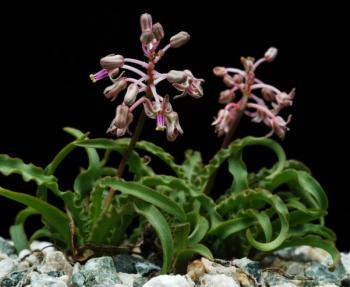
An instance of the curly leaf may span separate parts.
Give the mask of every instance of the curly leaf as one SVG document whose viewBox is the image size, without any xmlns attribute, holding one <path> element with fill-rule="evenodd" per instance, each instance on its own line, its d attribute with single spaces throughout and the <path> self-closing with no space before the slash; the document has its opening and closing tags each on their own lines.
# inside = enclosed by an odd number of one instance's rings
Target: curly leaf
<svg viewBox="0 0 350 287">
<path fill-rule="evenodd" d="M 29 195 L 8 190 L 0 187 L 0 195 L 26 205 L 36 210 L 44 217 L 45 223 L 49 226 L 55 231 L 60 233 L 65 243 L 69 246 L 70 238 L 70 233 L 68 225 L 68 220 L 66 215 L 62 211 L 42 200 L 36 197 Z"/>
<path fill-rule="evenodd" d="M 210 235 L 214 235 L 218 237 L 223 240 L 224 239 L 231 235 L 246 229 L 256 223 L 256 219 L 250 216 L 246 215 L 241 215 L 228 220 L 222 222 L 215 225 L 210 229 L 208 234 Z"/>
<path fill-rule="evenodd" d="M 202 216 L 196 213 L 191 213 L 187 215 L 187 220 L 190 222 L 193 227 L 191 234 L 189 234 L 188 239 L 188 244 L 191 245 L 195 244 L 199 242 L 204 238 L 207 233 L 209 229 L 209 222 Z"/>
<path fill-rule="evenodd" d="M 272 178 L 278 174 L 283 170 L 285 163 L 286 158 L 283 150 L 281 146 L 276 142 L 272 140 L 267 138 L 245 137 L 246 138 L 235 140 L 227 149 L 221 149 L 210 161 L 204 168 L 200 178 L 202 186 L 204 186 L 208 180 L 216 171 L 224 161 L 232 156 L 236 156 L 236 161 L 239 161 L 240 157 L 239 157 L 244 147 L 257 145 L 266 147 L 272 150 L 276 154 L 278 161 L 267 173 L 267 178 Z M 240 164 L 241 169 L 244 167 Z M 239 162 L 235 163 L 239 165 Z"/>
<path fill-rule="evenodd" d="M 31 181 L 35 181 L 39 186 L 47 182 L 56 181 L 55 177 L 51 175 L 46 175 L 44 170 L 32 164 L 28 164 L 24 163 L 21 159 L 17 158 L 12 158 L 7 155 L 2 154 L 0 157 L 0 172 L 6 176 L 13 174 L 18 174 L 22 176 L 25 182 Z"/>
<path fill-rule="evenodd" d="M 171 230 L 166 220 L 163 215 L 159 212 L 157 208 L 148 204 L 139 202 L 135 204 L 135 210 L 141 215 L 145 217 L 155 230 L 160 240 L 162 247 L 163 252 L 163 256 L 162 273 L 167 273 L 170 267 L 171 262 L 173 254 L 174 246 L 172 237 Z"/>
<path fill-rule="evenodd" d="M 300 171 L 289 169 L 282 172 L 276 176 L 270 181 L 264 182 L 264 188 L 270 190 L 274 190 L 283 184 L 288 184 L 289 187 L 297 192 L 309 206 L 322 209 L 327 210 L 328 206 L 328 200 L 326 195 L 323 189 L 317 181 L 308 173 L 304 171 Z"/>
<path fill-rule="evenodd" d="M 171 214 L 177 217 L 181 221 L 185 221 L 186 216 L 182 208 L 178 204 L 171 200 L 167 197 L 144 185 L 134 182 L 127 182 L 122 179 L 118 178 L 110 178 L 108 177 L 101 180 L 100 184 L 103 186 L 107 186 L 119 191 L 122 193 L 131 195 L 154 205 Z"/>
</svg>

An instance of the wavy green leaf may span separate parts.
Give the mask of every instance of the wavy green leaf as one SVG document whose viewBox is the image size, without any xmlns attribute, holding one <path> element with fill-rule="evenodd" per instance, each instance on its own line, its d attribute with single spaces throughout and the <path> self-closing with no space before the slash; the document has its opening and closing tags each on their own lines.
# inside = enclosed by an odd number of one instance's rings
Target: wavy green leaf
<svg viewBox="0 0 350 287">
<path fill-rule="evenodd" d="M 186 216 L 181 206 L 171 200 L 167 197 L 144 185 L 134 182 L 129 182 L 119 178 L 113 178 L 107 177 L 100 181 L 101 186 L 107 186 L 119 191 L 122 193 L 131 195 L 142 200 L 152 204 L 169 213 L 177 217 L 181 221 L 185 221 Z"/>
<path fill-rule="evenodd" d="M 68 225 L 68 220 L 66 215 L 62 211 L 57 208 L 38 198 L 27 194 L 11 191 L 0 187 L 0 195 L 18 202 L 28 206 L 38 211 L 43 217 L 46 224 L 55 231 L 60 233 L 63 239 L 68 245 L 69 249 L 70 248 L 69 244 L 70 240 L 70 231 Z"/>
<path fill-rule="evenodd" d="M 20 174 L 25 182 L 31 181 L 35 181 L 39 185 L 49 182 L 56 181 L 55 177 L 51 175 L 46 175 L 43 169 L 32 164 L 28 164 L 24 163 L 21 159 L 17 158 L 12 158 L 7 155 L 0 154 L 0 172 L 6 176 L 13 174 Z"/>
<path fill-rule="evenodd" d="M 163 215 L 159 212 L 157 208 L 145 203 L 139 202 L 135 204 L 135 210 L 141 215 L 145 217 L 155 230 L 160 240 L 162 247 L 163 253 L 163 257 L 162 272 L 163 274 L 167 273 L 170 267 L 173 254 L 174 247 L 173 240 L 170 227 Z"/>
</svg>

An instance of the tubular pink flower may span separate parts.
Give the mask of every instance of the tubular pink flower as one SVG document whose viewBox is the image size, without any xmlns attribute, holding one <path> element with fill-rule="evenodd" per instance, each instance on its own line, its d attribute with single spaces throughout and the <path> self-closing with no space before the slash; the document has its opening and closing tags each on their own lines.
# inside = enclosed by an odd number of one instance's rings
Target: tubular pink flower
<svg viewBox="0 0 350 287">
<path fill-rule="evenodd" d="M 236 115 L 238 111 L 243 111 L 244 114 L 250 117 L 252 121 L 258 123 L 262 122 L 271 129 L 270 135 L 274 133 L 283 139 L 288 128 L 287 125 L 290 121 L 290 116 L 286 122 L 282 117 L 277 114 L 284 108 L 292 105 L 295 94 L 295 88 L 289 94 L 282 92 L 276 87 L 267 84 L 256 78 L 255 71 L 260 64 L 273 61 L 277 54 L 277 48 L 269 48 L 263 57 L 256 61 L 251 57 L 241 57 L 241 62 L 245 70 L 234 68 L 218 67 L 214 68 L 214 74 L 223 78 L 223 81 L 228 88 L 231 88 L 220 93 L 219 102 L 226 104 L 224 110 L 220 110 L 217 118 L 214 122 L 216 132 L 221 135 L 229 131 L 234 122 L 232 119 Z M 235 103 L 237 91 L 242 93 L 237 103 Z M 254 111 L 248 110 L 253 108 Z"/>
</svg>

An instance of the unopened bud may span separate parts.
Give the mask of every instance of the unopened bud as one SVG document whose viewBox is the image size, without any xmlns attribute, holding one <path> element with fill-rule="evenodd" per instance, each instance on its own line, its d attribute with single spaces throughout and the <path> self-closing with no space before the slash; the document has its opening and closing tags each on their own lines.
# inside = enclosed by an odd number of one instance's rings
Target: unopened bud
<svg viewBox="0 0 350 287">
<path fill-rule="evenodd" d="M 241 57 L 241 62 L 244 67 L 246 72 L 249 72 L 253 70 L 255 59 L 252 57 Z"/>
<path fill-rule="evenodd" d="M 139 92 L 139 90 L 138 85 L 134 84 L 130 84 L 124 97 L 124 103 L 129 106 L 133 104 L 134 103 L 137 96 Z"/>
<path fill-rule="evenodd" d="M 177 48 L 182 46 L 188 42 L 190 38 L 190 36 L 187 32 L 183 31 L 180 32 L 170 38 L 170 46 L 173 48 Z"/>
<path fill-rule="evenodd" d="M 272 62 L 276 57 L 278 53 L 278 52 L 277 48 L 273 47 L 271 47 L 265 52 L 264 57 L 267 62 Z"/>
<path fill-rule="evenodd" d="M 153 25 L 152 30 L 153 33 L 155 38 L 159 41 L 164 38 L 164 30 L 161 24 L 159 23 L 157 23 Z"/>
<path fill-rule="evenodd" d="M 227 76 L 226 74 L 223 78 L 223 81 L 225 85 L 231 88 L 235 85 L 235 81 L 234 81 L 233 77 L 227 74 Z"/>
<path fill-rule="evenodd" d="M 109 86 L 104 90 L 104 94 L 106 98 L 112 100 L 112 101 L 117 97 L 119 93 L 127 87 L 127 82 L 123 79 L 122 79 L 112 84 L 114 85 Z"/>
<path fill-rule="evenodd" d="M 220 66 L 216 67 L 213 69 L 213 73 L 217 76 L 222 77 L 226 75 L 227 73 L 227 71 L 225 67 L 218 67 Z"/>
<path fill-rule="evenodd" d="M 220 93 L 219 99 L 219 103 L 221 104 L 225 104 L 229 103 L 235 98 L 235 94 L 232 90 L 228 89 L 223 91 Z"/>
<path fill-rule="evenodd" d="M 183 71 L 172 70 L 168 72 L 167 76 L 167 80 L 172 83 L 176 83 L 180 84 L 185 82 L 187 80 L 187 76 L 185 72 Z"/>
<path fill-rule="evenodd" d="M 108 72 L 110 78 L 112 81 L 117 80 L 117 79 L 119 75 L 119 68 L 116 68 Z"/>
<path fill-rule="evenodd" d="M 233 77 L 233 81 L 238 84 L 241 84 L 243 81 L 243 76 L 239 74 L 235 74 Z"/>
<path fill-rule="evenodd" d="M 114 125 L 117 129 L 118 128 L 122 129 L 126 127 L 128 122 L 129 108 L 127 105 L 122 104 L 118 106 L 116 110 L 116 116 L 114 121 Z"/>
<path fill-rule="evenodd" d="M 141 43 L 146 45 L 150 43 L 154 38 L 154 36 L 151 30 L 149 30 L 142 32 L 142 33 L 140 37 L 140 39 Z"/>
<path fill-rule="evenodd" d="M 267 88 L 263 88 L 261 91 L 262 97 L 265 99 L 263 100 L 270 101 L 274 101 L 276 97 L 276 95 L 272 90 Z"/>
<path fill-rule="evenodd" d="M 152 16 L 150 14 L 146 13 L 145 13 L 141 15 L 140 19 L 141 31 L 143 32 L 147 31 L 151 31 L 152 29 Z"/>
<path fill-rule="evenodd" d="M 122 67 L 124 63 L 124 57 L 121 55 L 109 55 L 102 58 L 101 57 L 100 63 L 101 67 L 105 69 L 110 70 L 117 68 Z"/>
</svg>

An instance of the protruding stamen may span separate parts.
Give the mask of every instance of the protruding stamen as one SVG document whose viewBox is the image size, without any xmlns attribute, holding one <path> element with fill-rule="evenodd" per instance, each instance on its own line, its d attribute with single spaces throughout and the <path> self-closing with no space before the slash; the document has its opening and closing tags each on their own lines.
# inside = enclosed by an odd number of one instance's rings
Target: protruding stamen
<svg viewBox="0 0 350 287">
<path fill-rule="evenodd" d="M 90 76 L 89 76 L 92 82 L 94 83 L 107 77 L 108 77 L 108 71 L 105 69 L 103 69 L 98 72 L 94 74 L 90 74 Z"/>
</svg>

